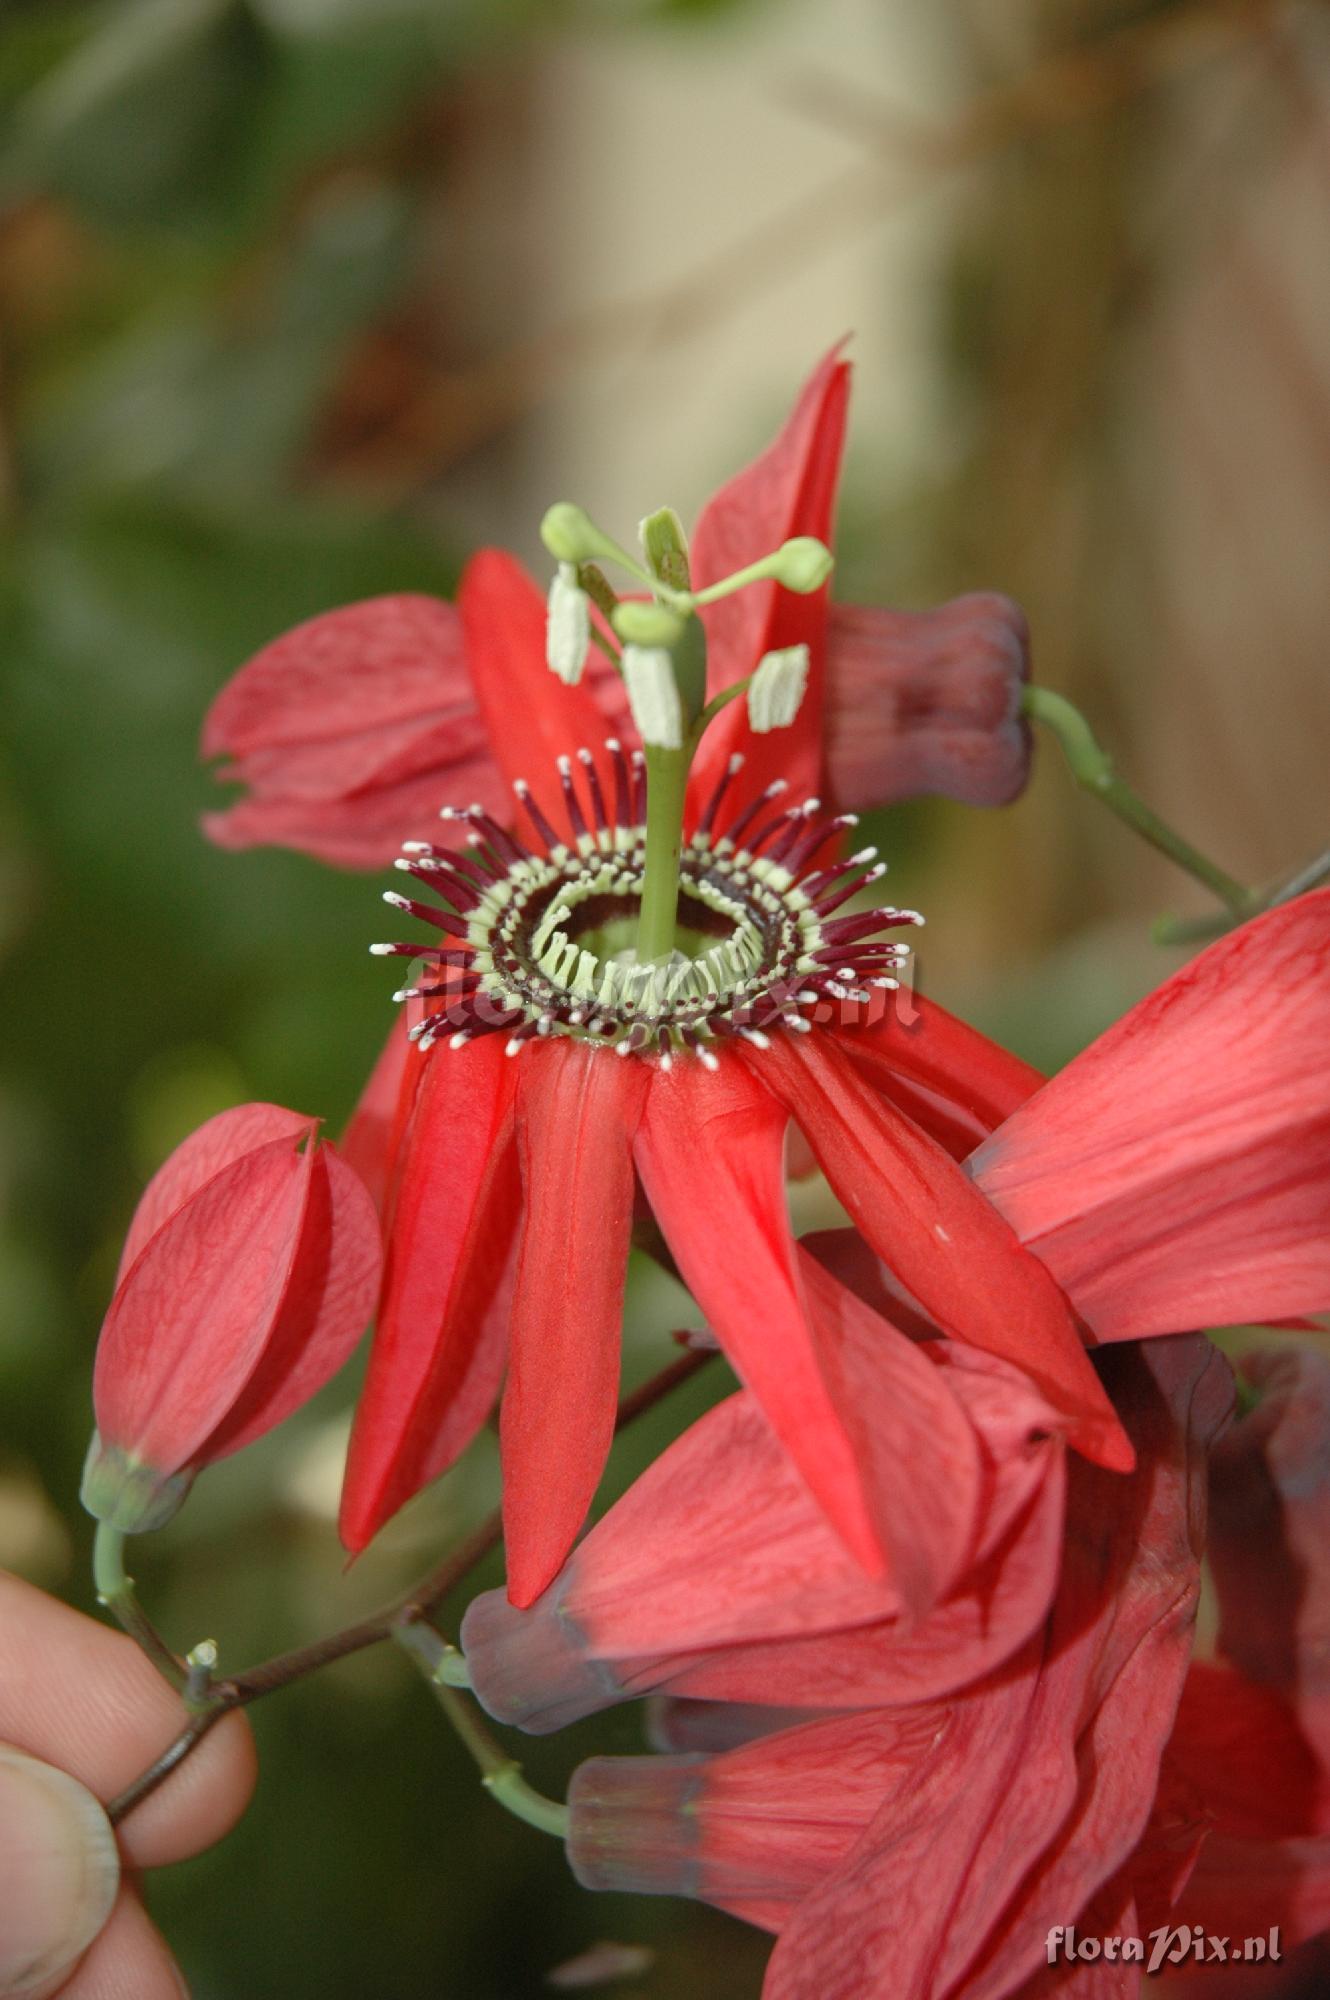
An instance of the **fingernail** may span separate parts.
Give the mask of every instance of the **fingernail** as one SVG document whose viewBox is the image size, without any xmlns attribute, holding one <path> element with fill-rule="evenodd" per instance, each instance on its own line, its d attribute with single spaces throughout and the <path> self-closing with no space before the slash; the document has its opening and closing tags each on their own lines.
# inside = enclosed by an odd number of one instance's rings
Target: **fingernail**
<svg viewBox="0 0 1330 2000">
<path fill-rule="evenodd" d="M 76 1962 L 108 1919 L 118 1889 L 119 1859 L 113 1831 L 99 1802 L 71 1776 L 8 1747 L 0 1746 L 0 1880 L 5 1886 L 0 1912 L 0 1993 L 15 2000 L 48 1983 Z"/>
</svg>

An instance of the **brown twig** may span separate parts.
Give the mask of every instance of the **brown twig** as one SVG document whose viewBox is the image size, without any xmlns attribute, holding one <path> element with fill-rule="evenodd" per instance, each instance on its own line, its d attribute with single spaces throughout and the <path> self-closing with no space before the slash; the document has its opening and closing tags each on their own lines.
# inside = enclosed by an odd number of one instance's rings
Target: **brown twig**
<svg viewBox="0 0 1330 2000">
<path fill-rule="evenodd" d="M 502 1541 L 502 1516 L 497 1508 L 428 1574 L 378 1612 L 309 1645 L 280 1654 L 241 1673 L 213 1683 L 204 1706 L 195 1713 L 168 1746 L 137 1778 L 108 1804 L 107 1817 L 117 1825 L 188 1758 L 222 1717 L 349 1655 L 389 1639 L 396 1624 L 431 1615 L 472 1569 Z M 616 1417 L 616 1434 L 702 1369 L 713 1355 L 710 1349 L 686 1353 L 621 1400 Z"/>
</svg>

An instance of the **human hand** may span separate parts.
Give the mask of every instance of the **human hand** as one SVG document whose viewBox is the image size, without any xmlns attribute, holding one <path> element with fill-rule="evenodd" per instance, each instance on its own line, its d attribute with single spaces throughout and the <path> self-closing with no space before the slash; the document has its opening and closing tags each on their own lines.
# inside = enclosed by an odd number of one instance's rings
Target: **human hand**
<svg viewBox="0 0 1330 2000">
<path fill-rule="evenodd" d="M 251 1793 L 255 1771 L 252 1739 L 243 1716 L 227 1716 L 161 1789 L 142 1803 L 115 1834 L 98 1802 L 115 1797 L 167 1744 L 183 1723 L 179 1701 L 131 1641 L 0 1571 L 0 1995 L 10 2000 L 176 2000 L 187 1990 L 175 1962 L 138 1898 L 131 1873 L 193 1856 L 223 1836 L 241 1815 Z"/>
</svg>

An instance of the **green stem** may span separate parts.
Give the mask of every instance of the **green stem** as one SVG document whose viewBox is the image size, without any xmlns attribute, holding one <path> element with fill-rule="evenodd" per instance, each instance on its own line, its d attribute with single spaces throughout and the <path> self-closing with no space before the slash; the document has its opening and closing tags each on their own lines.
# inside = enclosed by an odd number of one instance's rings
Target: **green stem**
<svg viewBox="0 0 1330 2000">
<path fill-rule="evenodd" d="M 647 792 L 647 817 L 643 882 L 636 948 L 639 963 L 648 964 L 667 958 L 675 948 L 684 801 L 690 760 L 689 749 L 671 750 L 649 745 L 646 749 Z"/>
<path fill-rule="evenodd" d="M 520 1764 L 510 1757 L 489 1731 L 474 1702 L 454 1685 L 460 1656 L 424 1620 L 404 1620 L 393 1627 L 392 1637 L 415 1662 L 454 1729 L 479 1768 L 483 1785 L 507 1810 L 542 1831 L 560 1838 L 566 1837 L 569 1817 L 567 1807 L 536 1792 L 522 1777 Z"/>
<path fill-rule="evenodd" d="M 1265 906 L 1272 907 L 1290 901 L 1330 880 L 1330 852 L 1326 852 L 1288 877 L 1264 898 Z"/>
<path fill-rule="evenodd" d="M 746 676 L 730 684 L 709 701 L 698 716 L 692 732 L 692 741 L 695 745 L 711 722 L 731 701 L 747 693 L 752 676 Z"/>
<path fill-rule="evenodd" d="M 183 1692 L 188 1678 L 187 1669 L 170 1648 L 139 1603 L 132 1580 L 124 1567 L 124 1533 L 105 1522 L 99 1522 L 95 1533 L 93 1556 L 94 1583 L 99 1601 L 111 1611 L 124 1630 L 132 1637 L 173 1688 Z"/>
<path fill-rule="evenodd" d="M 1237 918 L 1248 916 L 1258 904 L 1252 892 L 1201 853 L 1156 815 L 1116 773 L 1111 759 L 1097 742 L 1085 717 L 1068 699 L 1048 689 L 1031 685 L 1023 690 L 1023 713 L 1048 727 L 1058 740 L 1074 778 L 1086 790 L 1097 797 L 1150 844 L 1207 887 Z"/>
<path fill-rule="evenodd" d="M 429 1573 L 380 1611 L 312 1643 L 275 1656 L 241 1672 L 212 1683 L 206 1708 L 194 1715 L 171 1743 L 107 1806 L 108 1816 L 115 1826 L 144 1801 L 186 1760 L 225 1714 L 259 1700 L 343 1658 L 387 1640 L 398 1626 L 413 1623 L 430 1614 L 502 1540 L 502 1515 L 497 1507 Z M 717 1358 L 714 1353 L 705 1350 L 686 1353 L 621 1400 L 616 1417 L 616 1434 Z"/>
</svg>

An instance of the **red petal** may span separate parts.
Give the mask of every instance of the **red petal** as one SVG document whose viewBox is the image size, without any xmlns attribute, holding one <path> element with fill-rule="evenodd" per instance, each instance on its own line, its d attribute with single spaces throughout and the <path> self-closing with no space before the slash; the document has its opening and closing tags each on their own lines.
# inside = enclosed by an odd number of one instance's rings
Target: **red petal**
<svg viewBox="0 0 1330 2000">
<path fill-rule="evenodd" d="M 929 1341 L 938 1337 L 939 1329 L 858 1232 L 850 1227 L 805 1233 L 799 1247 L 813 1257 L 877 1313 L 884 1316 L 915 1341 Z"/>
<path fill-rule="evenodd" d="M 451 606 L 425 595 L 402 594 L 363 601 L 310 619 L 261 650 L 221 689 L 205 720 L 201 749 L 204 757 L 243 756 L 280 745 L 305 746 L 454 708 L 464 711 L 472 706 L 458 613 Z"/>
<path fill-rule="evenodd" d="M 255 1371 L 203 1449 L 209 1462 L 235 1451 L 272 1429 L 311 1398 L 343 1365 L 371 1321 L 378 1293 L 382 1256 L 378 1218 L 369 1192 L 330 1145 L 317 1149 L 300 1241 L 281 1306 Z"/>
<path fill-rule="evenodd" d="M 677 1694 L 714 1701 L 791 1704 L 815 1689 L 819 1704 L 828 1710 L 932 1702 L 966 1687 L 1012 1657 L 1047 1617 L 1061 1562 L 1065 1455 L 1058 1449 L 1044 1455 L 1044 1483 L 1009 1533 L 967 1574 L 952 1595 L 916 1623 L 886 1618 L 850 1628 L 712 1648 L 691 1657 L 616 1662 L 613 1670 L 626 1695 L 662 1686 Z"/>
<path fill-rule="evenodd" d="M 883 1557 L 867 1506 L 852 1443 L 822 1373 L 787 1218 L 783 1168 L 785 1110 L 727 1050 L 715 1074 L 694 1060 L 677 1062 L 669 1073 L 656 1072 L 637 1141 L 636 1159 L 649 1202 L 686 1282 L 740 1376 L 747 1383 L 817 1499 L 856 1558 L 870 1571 L 881 1573 Z"/>
<path fill-rule="evenodd" d="M 1135 1338 L 1201 1324 L 1234 1324 L 1317 1311 L 1330 1302 L 1330 1108 L 1325 1089 L 1326 1050 L 1330 1045 L 1330 890 L 1321 890 L 1257 918 L 1215 944 L 1143 1001 L 1054 1079 L 979 1150 L 971 1165 L 976 1181 L 1057 1278 L 1101 1341 Z"/>
<path fill-rule="evenodd" d="M 1266 1938 L 1276 1929 L 1282 1953 L 1330 1930 L 1330 1837 L 1299 1837 L 1282 1840 L 1252 1839 L 1213 1833 L 1206 1840 L 1195 1869 L 1171 1918 L 1174 1924 L 1199 1925 L 1206 1934 L 1238 1938 Z M 1306 1993 L 1317 1988 L 1300 1985 L 1284 1992 Z M 1262 1972 L 1253 1973 L 1252 1995 Z"/>
<path fill-rule="evenodd" d="M 426 1058 L 408 1038 L 408 1021 L 399 1017 L 394 1024 L 342 1138 L 341 1152 L 371 1194 L 379 1213 L 386 1218 L 393 1172 L 414 1104 L 415 1094 L 426 1070 Z"/>
<path fill-rule="evenodd" d="M 116 1292 L 99 1340 L 94 1377 L 94 1401 L 99 1431 L 107 1442 L 122 1446 L 164 1475 L 195 1461 L 206 1440 L 234 1404 L 257 1367 L 285 1295 L 303 1230 L 314 1158 L 312 1142 L 298 1153 L 294 1134 L 246 1150 L 177 1206 L 129 1269 Z"/>
<path fill-rule="evenodd" d="M 775 1036 L 766 1051 L 745 1051 L 745 1056 L 785 1102 L 809 1141 L 856 1226 L 943 1331 L 1014 1363 L 1070 1422 L 1069 1440 L 1086 1455 L 1123 1471 L 1133 1462 L 1121 1428 L 1080 1342 L 1064 1301 L 1037 1260 L 1030 1257 L 945 1152 L 869 1089 L 831 1038 Z"/>
<path fill-rule="evenodd" d="M 384 1298 L 350 1443 L 338 1532 L 353 1553 L 363 1548 L 388 1518 L 462 1450 L 486 1415 L 474 1372 L 480 1370 L 482 1391 L 492 1378 L 492 1344 L 484 1339 L 486 1309 L 500 1281 L 519 1208 L 513 1125 L 514 1065 L 505 1059 L 501 1036 L 493 1035 L 459 1051 L 432 1051 L 406 1143 L 390 1248 Z"/>
<path fill-rule="evenodd" d="M 801 1250 L 799 1267 L 816 1333 L 819 1362 L 852 1443 L 879 1544 L 887 1556 L 887 1571 L 911 1614 L 922 1615 L 946 1594 L 964 1567 L 977 1541 L 982 1471 L 975 1431 L 946 1374 L 885 1318 L 876 1313 L 811 1256 Z"/>
<path fill-rule="evenodd" d="M 1045 1083 L 1042 1074 L 918 992 L 900 992 L 879 1022 L 839 1034 L 837 1039 L 858 1070 L 883 1095 L 897 1102 L 902 1083 L 918 1085 L 948 1106 L 952 1121 L 968 1121 L 976 1142 L 1008 1118 Z M 914 1117 L 917 1109 L 907 1093 L 899 1106 Z M 916 1117 L 916 1121 L 931 1129 L 928 1117 Z M 939 1131 L 939 1143 L 949 1143 Z"/>
<path fill-rule="evenodd" d="M 729 797 L 732 807 L 743 805 L 776 777 L 789 778 L 796 797 L 818 790 L 821 775 L 827 591 L 800 597 L 769 582 L 736 592 L 706 610 L 709 698 L 753 671 L 764 652 L 803 643 L 810 647 L 810 680 L 794 726 L 757 737 L 748 726 L 746 704 L 735 700 L 708 729 L 693 765 L 689 794 L 695 802 L 707 797 L 731 754 L 740 749 L 748 760 Z M 692 550 L 693 585 L 699 589 L 770 553 L 789 537 L 810 535 L 829 542 L 843 440 L 850 372 L 836 347 L 815 368 L 782 432 L 766 451 L 711 499 L 697 523 Z"/>
<path fill-rule="evenodd" d="M 1199 1815 L 1228 1835 L 1271 1838 L 1330 1831 L 1330 1773 L 1323 1768 L 1301 1730 L 1295 1705 L 1277 1690 L 1252 1682 L 1230 1667 L 1198 1659 L 1187 1674 L 1167 1755 L 1170 1783 L 1195 1799 Z"/>
<path fill-rule="evenodd" d="M 582 1524 L 605 1462 L 614 1430 L 623 1296 L 633 1208 L 632 1144 L 650 1075 L 645 1067 L 584 1043 L 565 1041 L 531 1049 L 522 1056 L 516 1123 L 525 1207 L 510 1331 L 510 1363 L 501 1418 L 504 1516 L 509 1598 L 518 1606 L 530 1605 L 556 1574 Z"/>
<path fill-rule="evenodd" d="M 476 695 L 504 781 L 526 780 L 538 805 L 558 829 L 567 825 L 555 761 L 584 747 L 593 752 L 607 797 L 613 797 L 613 769 L 603 751 L 607 720 L 587 680 L 575 687 L 566 686 L 548 669 L 545 656 L 546 609 L 543 597 L 515 559 L 498 550 L 483 550 L 472 559 L 463 576 L 458 601 Z"/>
<path fill-rule="evenodd" d="M 346 798 L 372 788 L 381 791 L 431 773 L 439 789 L 464 782 L 452 774 L 479 765 L 484 772 L 492 769 L 483 724 L 473 705 L 453 714 L 412 718 L 309 744 L 282 744 L 252 752 L 217 771 L 220 780 L 246 783 L 256 799 L 283 799 L 315 803 Z"/>
<path fill-rule="evenodd" d="M 510 818 L 512 801 L 489 757 L 435 770 L 391 785 L 373 786 L 343 798 L 321 801 L 267 797 L 242 799 L 223 812 L 202 815 L 203 830 L 216 845 L 234 851 L 268 845 L 293 847 L 338 867 L 365 869 L 385 868 L 399 852 L 404 839 L 438 840 L 440 807 L 445 804 L 476 803 L 502 821 Z"/>
<path fill-rule="evenodd" d="M 218 1114 L 201 1125 L 175 1149 L 145 1188 L 131 1222 L 121 1255 L 117 1276 L 118 1285 L 158 1230 L 217 1174 L 250 1152 L 280 1137 L 296 1138 L 316 1131 L 317 1121 L 273 1104 L 259 1102 L 240 1105 Z"/>
</svg>

